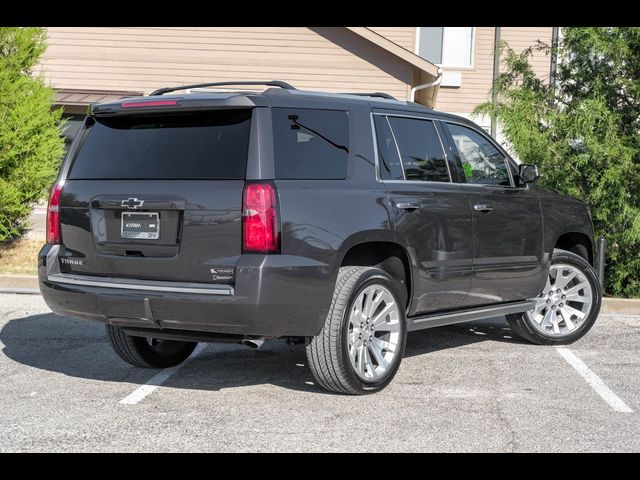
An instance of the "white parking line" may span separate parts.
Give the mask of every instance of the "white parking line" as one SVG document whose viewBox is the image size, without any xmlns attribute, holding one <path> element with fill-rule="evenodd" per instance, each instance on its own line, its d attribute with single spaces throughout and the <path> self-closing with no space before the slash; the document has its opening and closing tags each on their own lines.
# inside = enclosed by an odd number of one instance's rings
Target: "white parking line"
<svg viewBox="0 0 640 480">
<path fill-rule="evenodd" d="M 556 347 L 558 352 L 570 365 L 574 367 L 577 371 L 594 390 L 598 395 L 608 403 L 614 411 L 624 413 L 631 413 L 634 411 L 607 386 L 600 377 L 587 367 L 582 360 L 566 347 Z"/>
<path fill-rule="evenodd" d="M 206 345 L 205 343 L 200 343 L 189 358 L 180 364 L 176 366 L 166 369 L 149 379 L 146 383 L 135 390 L 119 402 L 121 404 L 133 405 L 137 404 L 154 391 L 160 386 L 170 377 L 191 360 L 196 357 L 199 353 L 203 351 Z"/>
</svg>

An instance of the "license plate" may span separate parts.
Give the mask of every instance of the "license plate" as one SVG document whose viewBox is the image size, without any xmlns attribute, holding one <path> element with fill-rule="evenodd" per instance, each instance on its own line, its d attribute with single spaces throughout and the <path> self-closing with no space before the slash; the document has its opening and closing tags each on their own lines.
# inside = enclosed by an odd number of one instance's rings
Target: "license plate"
<svg viewBox="0 0 640 480">
<path fill-rule="evenodd" d="M 121 237 L 129 239 L 149 239 L 151 240 L 159 238 L 159 213 L 141 212 L 123 212 L 121 220 Z"/>
</svg>

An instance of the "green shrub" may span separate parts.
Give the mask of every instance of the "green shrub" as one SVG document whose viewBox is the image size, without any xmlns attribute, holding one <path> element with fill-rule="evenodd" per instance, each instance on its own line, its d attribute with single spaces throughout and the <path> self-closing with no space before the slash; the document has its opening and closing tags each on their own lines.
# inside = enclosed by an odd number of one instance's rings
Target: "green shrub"
<svg viewBox="0 0 640 480">
<path fill-rule="evenodd" d="M 54 179 L 64 151 L 64 143 L 61 137 L 61 110 L 52 110 L 54 90 L 45 85 L 43 78 L 32 71 L 46 47 L 44 29 L 38 28 L 0 27 L 0 242 L 19 234 L 29 214 L 33 203 L 43 198 Z"/>
<path fill-rule="evenodd" d="M 537 78 L 529 63 L 530 54 L 536 50 L 549 50 L 549 46 L 539 43 L 519 54 L 504 44 L 506 69 L 498 78 L 494 86 L 497 103 L 486 102 L 477 108 L 475 113 L 486 113 L 499 121 L 511 148 L 524 163 L 538 163 L 541 167 L 542 183 L 561 192 L 586 201 L 591 206 L 596 234 L 605 236 L 608 240 L 605 291 L 611 295 L 640 297 L 640 54 L 640 28 L 571 27 L 563 29 L 563 38 L 558 51 L 559 62 L 555 87 Z"/>
</svg>

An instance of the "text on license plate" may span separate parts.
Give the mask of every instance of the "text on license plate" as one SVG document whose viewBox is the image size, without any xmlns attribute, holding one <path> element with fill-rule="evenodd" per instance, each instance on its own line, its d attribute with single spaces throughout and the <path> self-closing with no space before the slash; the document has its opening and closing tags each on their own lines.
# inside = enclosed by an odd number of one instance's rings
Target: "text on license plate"
<svg viewBox="0 0 640 480">
<path fill-rule="evenodd" d="M 121 237 L 129 239 L 158 239 L 160 226 L 159 223 L 159 214 L 156 212 L 123 212 L 121 220 Z"/>
</svg>

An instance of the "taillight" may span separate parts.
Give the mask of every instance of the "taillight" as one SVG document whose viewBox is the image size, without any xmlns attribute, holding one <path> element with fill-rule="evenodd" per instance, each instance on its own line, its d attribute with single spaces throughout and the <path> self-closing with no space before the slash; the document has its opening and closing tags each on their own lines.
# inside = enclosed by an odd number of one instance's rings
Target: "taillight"
<svg viewBox="0 0 640 480">
<path fill-rule="evenodd" d="M 61 238 L 60 223 L 60 202 L 64 181 L 60 181 L 55 183 L 51 190 L 47 211 L 46 234 L 46 240 L 48 244 L 60 244 L 62 240 Z"/>
<path fill-rule="evenodd" d="M 247 183 L 244 188 L 243 199 L 243 253 L 279 253 L 279 229 L 277 211 L 276 189 L 271 183 Z"/>
</svg>

